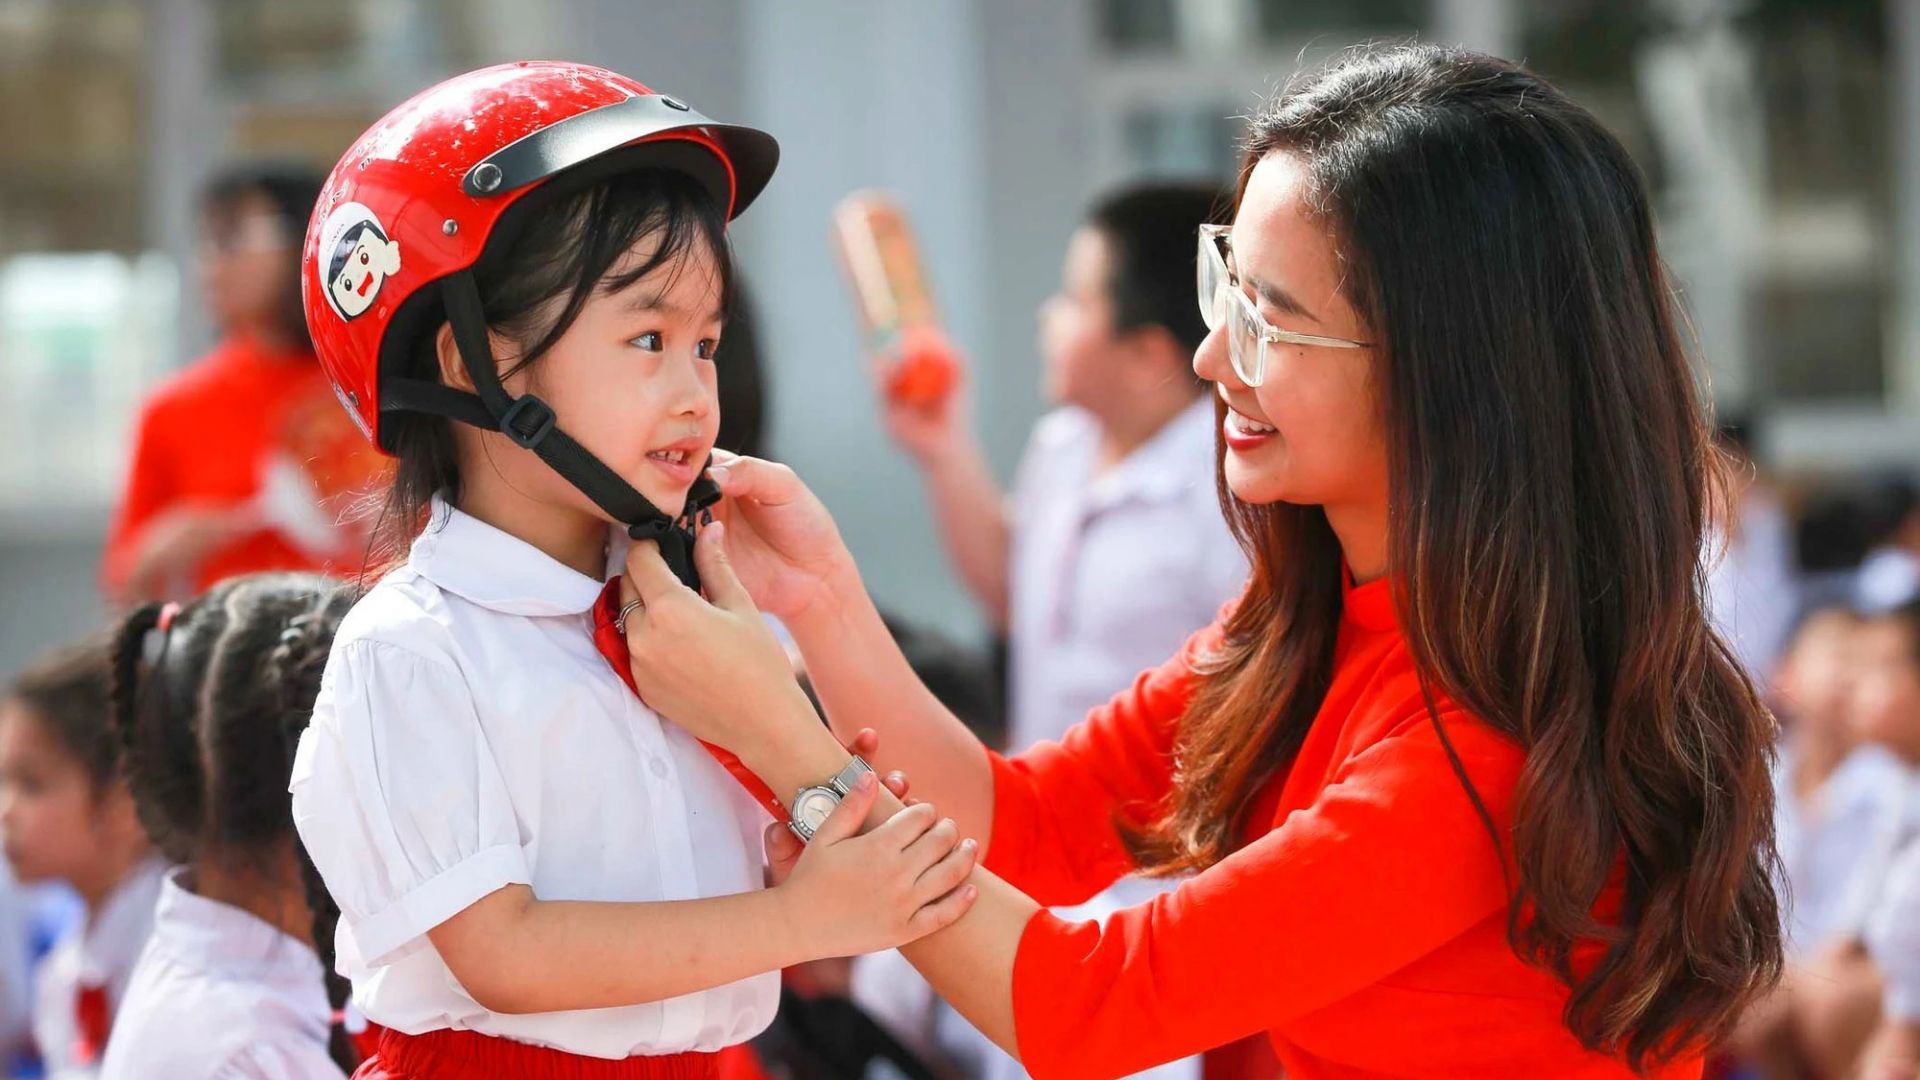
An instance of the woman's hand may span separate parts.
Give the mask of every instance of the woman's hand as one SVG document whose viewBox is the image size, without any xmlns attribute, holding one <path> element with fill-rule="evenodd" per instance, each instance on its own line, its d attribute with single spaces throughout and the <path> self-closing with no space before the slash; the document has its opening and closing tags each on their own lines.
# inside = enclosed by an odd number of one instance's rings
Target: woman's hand
<svg viewBox="0 0 1920 1080">
<path fill-rule="evenodd" d="M 775 888 L 792 920 L 792 933 L 819 957 L 859 955 L 907 944 L 955 922 L 977 899 L 977 888 L 965 882 L 977 862 L 977 844 L 961 838 L 953 821 L 937 819 L 933 807 L 923 804 L 904 808 L 865 835 L 856 835 L 872 808 L 881 786 L 872 774 L 863 775 L 793 862 L 791 875 Z"/>
<path fill-rule="evenodd" d="M 816 726 L 820 723 L 795 678 L 790 660 L 732 570 L 726 551 L 727 525 L 717 521 L 703 527 L 696 540 L 694 558 L 710 601 L 689 589 L 671 573 L 653 542 L 636 542 L 628 552 L 622 589 L 623 604 L 638 600 L 643 606 L 626 620 L 626 643 L 637 690 L 647 705 L 697 737 L 749 758 L 748 750 L 770 750 L 797 716 Z"/>
<path fill-rule="evenodd" d="M 725 551 L 746 591 L 760 609 L 789 622 L 858 577 L 850 555 L 828 511 L 788 466 L 716 450 L 709 474 L 725 496 L 713 511 L 726 524 Z"/>
</svg>

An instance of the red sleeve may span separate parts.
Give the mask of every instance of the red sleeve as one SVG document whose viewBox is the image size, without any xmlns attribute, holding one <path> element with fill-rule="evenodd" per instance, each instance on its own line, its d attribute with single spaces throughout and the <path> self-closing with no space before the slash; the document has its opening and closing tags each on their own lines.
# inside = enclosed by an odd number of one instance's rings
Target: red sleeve
<svg viewBox="0 0 1920 1080">
<path fill-rule="evenodd" d="M 1016 957 L 1013 988 L 1017 1035 L 1024 1065 L 1038 1079 L 1124 1075 L 1286 1024 L 1364 988 L 1441 946 L 1506 907 L 1499 856 L 1424 714 L 1349 760 L 1318 799 L 1262 838 L 1153 901 L 1112 915 L 1107 923 L 1069 924 L 1042 910 L 1028 923 Z M 1455 714 L 1443 714 L 1452 741 L 1496 823 L 1505 821 L 1522 754 L 1490 728 Z"/>
<path fill-rule="evenodd" d="M 1140 675 L 1134 684 L 1066 733 L 1060 743 L 1042 743 L 1014 758 L 990 755 L 994 784 L 993 824 L 986 867 L 1044 905 L 1078 904 L 1090 898 L 1133 870 L 1133 861 L 1121 842 L 1114 815 L 1142 824 L 1160 809 L 1171 788 L 1174 742 L 1181 717 L 1195 686 L 1195 662 L 1221 642 L 1219 622 L 1194 635 L 1171 661 Z"/>
<path fill-rule="evenodd" d="M 143 529 L 150 519 L 174 499 L 173 485 L 162 435 L 164 428 L 158 403 L 149 402 L 142 410 L 138 421 L 131 460 L 124 489 L 109 529 L 102 571 L 102 583 L 109 593 L 117 592 L 125 582 Z"/>
</svg>

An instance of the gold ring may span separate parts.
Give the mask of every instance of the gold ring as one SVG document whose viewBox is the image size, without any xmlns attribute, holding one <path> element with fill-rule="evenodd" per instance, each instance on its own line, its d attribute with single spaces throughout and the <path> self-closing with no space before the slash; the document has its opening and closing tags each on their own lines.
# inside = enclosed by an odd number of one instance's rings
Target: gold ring
<svg viewBox="0 0 1920 1080">
<path fill-rule="evenodd" d="M 636 599 L 626 603 L 620 608 L 615 621 L 616 628 L 623 636 L 626 632 L 625 622 L 629 615 L 636 610 L 644 610 L 645 605 L 643 600 Z"/>
</svg>

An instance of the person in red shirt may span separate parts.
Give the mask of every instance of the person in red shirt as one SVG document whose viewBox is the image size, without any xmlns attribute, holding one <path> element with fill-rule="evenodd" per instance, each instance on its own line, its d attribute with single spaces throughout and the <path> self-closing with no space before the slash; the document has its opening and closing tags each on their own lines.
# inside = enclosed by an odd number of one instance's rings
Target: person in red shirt
<svg viewBox="0 0 1920 1080">
<path fill-rule="evenodd" d="M 102 580 L 108 595 L 123 606 L 158 599 L 185 599 L 229 576 L 264 570 L 351 570 L 357 567 L 365 533 L 341 522 L 349 502 L 369 485 L 377 464 L 332 398 L 307 336 L 298 287 L 299 242 L 319 191 L 321 178 L 301 168 L 247 165 L 215 178 L 203 198 L 200 222 L 199 289 L 223 338 L 209 354 L 154 389 L 141 407 L 126 487 L 110 528 Z"/>
<path fill-rule="evenodd" d="M 1254 568 L 1246 593 L 1178 652 L 1054 743 L 1007 760 L 991 753 L 933 701 L 886 639 L 845 546 L 820 503 L 782 466 L 736 458 L 713 470 L 726 499 L 696 545 L 706 598 L 684 587 L 643 544 L 627 560 L 642 611 L 625 624 L 630 663 L 642 697 L 688 730 L 733 750 L 777 791 L 821 782 L 848 757 L 800 698 L 754 604 L 782 618 L 798 644 L 835 734 L 876 730 L 879 768 L 903 768 L 958 833 L 985 839 L 975 905 L 956 924 L 903 950 L 945 997 L 1037 1077 L 1113 1077 L 1265 1031 L 1290 1080 L 1373 1077 L 1700 1077 L 1704 1052 L 1777 977 L 1782 962 L 1768 763 L 1773 723 L 1704 610 L 1699 560 L 1716 460 L 1659 255 L 1645 183 L 1618 141 L 1556 88 L 1513 64 L 1456 49 L 1407 46 L 1354 52 L 1299 80 L 1251 123 L 1233 224 L 1200 230 L 1199 298 L 1212 330 L 1193 361 L 1220 398 L 1222 505 Z M 1079 901 L 1131 871 L 1192 874 L 1174 891 L 1098 923 L 1064 923 L 1040 906 Z M 797 850 L 776 828 L 767 839 L 779 870 Z"/>
</svg>

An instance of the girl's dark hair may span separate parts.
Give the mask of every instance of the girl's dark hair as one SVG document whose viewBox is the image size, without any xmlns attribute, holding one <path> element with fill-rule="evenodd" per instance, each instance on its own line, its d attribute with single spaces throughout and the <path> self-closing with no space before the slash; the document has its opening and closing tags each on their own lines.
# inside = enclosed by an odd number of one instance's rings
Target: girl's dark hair
<svg viewBox="0 0 1920 1080">
<path fill-rule="evenodd" d="M 717 391 L 720 422 L 715 447 L 745 456 L 764 457 L 767 422 L 767 379 L 760 340 L 757 310 L 744 286 L 736 280 L 721 344 L 716 354 Z"/>
<path fill-rule="evenodd" d="M 330 1002 L 337 1013 L 346 1004 L 348 984 L 334 972 L 333 943 L 338 911 L 294 832 L 288 787 L 295 747 L 310 717 L 333 634 L 352 601 L 349 589 L 332 579 L 307 574 L 262 574 L 226 580 L 178 612 L 165 630 L 160 629 L 163 607 L 154 603 L 135 610 L 120 624 L 112 645 L 112 723 L 124 747 L 128 779 L 143 824 L 157 847 L 173 862 L 192 863 L 217 858 L 267 864 L 280 845 L 291 844 L 299 860 L 307 902 L 313 914 L 312 942 L 321 959 Z M 335 1060 L 351 1073 L 355 1057 L 343 1028 L 336 1022 L 329 1047 Z"/>
<path fill-rule="evenodd" d="M 1721 475 L 1657 250 L 1646 186 L 1622 147 L 1593 117 L 1544 80 L 1506 61 L 1444 47 L 1408 46 L 1354 51 L 1294 85 L 1252 122 L 1239 188 L 1267 154 L 1295 154 L 1306 174 L 1309 211 L 1321 215 L 1343 261 L 1346 293 L 1379 348 L 1375 377 L 1389 448 L 1389 558 L 1400 624 L 1429 695 L 1431 723 L 1451 751 L 1431 701 L 1443 694 L 1525 748 L 1510 832 L 1500 832 L 1456 758 L 1453 765 L 1513 876 L 1508 933 L 1519 955 L 1553 972 L 1572 989 L 1564 1021 L 1581 1042 L 1643 1068 L 1721 1037 L 1782 968 L 1769 771 L 1774 722 L 1702 609 L 1702 534 Z M 1131 838 L 1144 865 L 1167 871 L 1213 865 L 1235 848 L 1259 788 L 1290 765 L 1330 683 L 1341 604 L 1341 549 L 1320 507 L 1239 503 L 1221 480 L 1223 507 L 1254 568 L 1250 584 L 1182 722 L 1177 784 L 1162 817 Z M 1596 901 L 1621 871 L 1625 895 L 1617 919 L 1596 920 Z"/>
<path fill-rule="evenodd" d="M 108 720 L 111 673 L 104 639 L 92 639 L 55 649 L 16 676 L 8 695 L 21 704 L 72 757 L 84 767 L 96 793 L 104 791 L 117 776 L 119 764 L 118 746 Z"/>
<path fill-rule="evenodd" d="M 257 161 L 240 163 L 227 168 L 211 179 L 201 195 L 201 213 L 214 220 L 228 218 L 239 212 L 243 203 L 254 198 L 265 201 L 286 239 L 288 255 L 286 289 L 277 306 L 276 319 L 280 332 L 289 341 L 311 347 L 303 307 L 299 268 L 299 251 L 307 224 L 324 186 L 324 175 L 308 166 L 294 163 Z"/>
<path fill-rule="evenodd" d="M 504 218 L 474 272 L 482 306 L 491 329 L 521 344 L 520 360 L 508 374 L 536 363 L 565 335 L 595 291 L 616 292 L 664 267 L 678 267 L 695 245 L 704 244 L 713 254 L 720 273 L 723 301 L 731 298 L 731 254 L 726 242 L 724 211 L 695 179 L 677 170 L 646 168 L 615 173 L 575 191 L 558 188 L 529 195 Z M 393 480 L 375 532 L 375 563 L 399 560 L 422 527 L 432 495 L 444 491 L 457 502 L 461 483 L 450 421 L 439 417 L 401 413 L 382 419 L 384 443 L 397 459 Z M 404 351 L 400 369 L 382 373 L 440 381 L 435 335 L 445 316 L 413 320 L 422 329 Z M 658 238 L 647 259 L 615 274 L 616 263 L 634 246 L 650 237 Z"/>
</svg>

